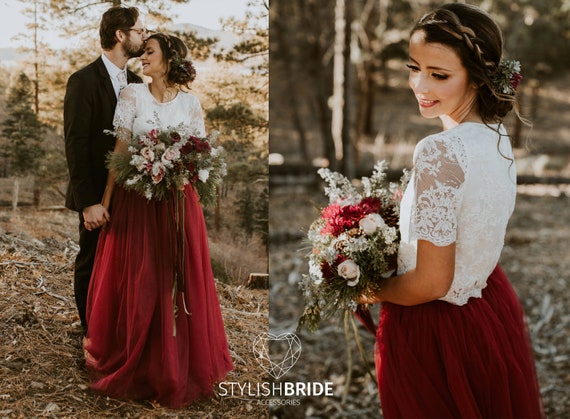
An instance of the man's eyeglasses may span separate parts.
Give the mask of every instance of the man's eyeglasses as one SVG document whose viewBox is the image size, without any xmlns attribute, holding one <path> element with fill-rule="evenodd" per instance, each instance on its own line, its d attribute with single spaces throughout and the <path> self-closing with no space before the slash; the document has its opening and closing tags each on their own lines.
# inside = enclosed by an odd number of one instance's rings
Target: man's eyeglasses
<svg viewBox="0 0 570 419">
<path fill-rule="evenodd" d="M 134 31 L 138 33 L 140 35 L 144 35 L 149 33 L 149 30 L 145 28 L 129 28 L 128 31 Z"/>
</svg>

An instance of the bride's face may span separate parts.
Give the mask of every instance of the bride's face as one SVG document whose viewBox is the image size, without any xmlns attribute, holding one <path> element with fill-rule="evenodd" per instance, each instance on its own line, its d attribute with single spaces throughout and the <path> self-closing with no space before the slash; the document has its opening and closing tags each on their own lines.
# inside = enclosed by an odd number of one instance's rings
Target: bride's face
<svg viewBox="0 0 570 419">
<path fill-rule="evenodd" d="M 149 39 L 146 43 L 143 54 L 140 56 L 141 61 L 143 74 L 150 77 L 158 77 L 163 76 L 166 72 L 167 68 L 163 58 L 163 54 L 160 47 L 159 42 L 155 39 Z"/>
<path fill-rule="evenodd" d="M 467 71 L 456 52 L 448 46 L 436 43 L 429 43 L 425 41 L 425 34 L 421 31 L 417 31 L 411 36 L 410 45 L 409 84 L 417 98 L 421 115 L 427 118 L 439 117 L 443 120 L 451 120 L 459 123 L 471 115 L 477 113 L 476 106 L 477 88 L 469 79 Z"/>
</svg>

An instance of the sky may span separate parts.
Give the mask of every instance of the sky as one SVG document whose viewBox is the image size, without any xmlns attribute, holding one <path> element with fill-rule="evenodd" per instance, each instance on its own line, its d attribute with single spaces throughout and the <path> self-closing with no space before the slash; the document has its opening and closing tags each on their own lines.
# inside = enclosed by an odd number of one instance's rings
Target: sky
<svg viewBox="0 0 570 419">
<path fill-rule="evenodd" d="M 172 11 L 180 16 L 173 19 L 173 23 L 191 23 L 211 29 L 221 29 L 220 18 L 227 18 L 233 16 L 240 18 L 244 16 L 248 0 L 192 0 L 187 4 L 173 6 Z M 0 48 L 13 47 L 17 47 L 18 43 L 10 39 L 15 35 L 26 32 L 26 18 L 19 12 L 23 7 L 21 3 L 17 0 L 0 0 Z M 56 47 L 64 46 L 66 41 L 58 37 L 55 33 L 46 35 L 45 41 Z M 136 6 L 136 1 L 131 3 Z"/>
</svg>

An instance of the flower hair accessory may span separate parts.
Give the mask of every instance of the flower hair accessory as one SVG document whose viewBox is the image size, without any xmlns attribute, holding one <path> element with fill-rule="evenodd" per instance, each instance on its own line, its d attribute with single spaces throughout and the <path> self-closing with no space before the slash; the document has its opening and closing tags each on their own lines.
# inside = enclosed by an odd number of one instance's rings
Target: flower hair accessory
<svg viewBox="0 0 570 419">
<path fill-rule="evenodd" d="M 499 65 L 496 73 L 493 79 L 494 86 L 500 94 L 514 95 L 522 79 L 521 68 L 520 62 L 516 60 L 502 60 Z"/>
<path fill-rule="evenodd" d="M 196 74 L 196 72 L 195 68 L 190 60 L 185 59 L 176 54 L 172 57 L 172 61 L 173 65 L 179 68 L 184 71 L 190 75 L 190 77 L 194 78 Z"/>
</svg>

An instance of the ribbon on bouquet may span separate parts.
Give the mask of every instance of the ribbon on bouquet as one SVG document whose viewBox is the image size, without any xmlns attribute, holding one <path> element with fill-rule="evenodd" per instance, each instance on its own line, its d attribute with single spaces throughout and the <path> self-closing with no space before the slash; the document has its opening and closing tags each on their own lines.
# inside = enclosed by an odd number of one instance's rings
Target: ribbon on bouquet
<svg viewBox="0 0 570 419">
<path fill-rule="evenodd" d="M 365 328 L 368 331 L 374 336 L 376 336 L 377 329 L 377 325 L 375 324 L 369 309 L 367 305 L 363 305 L 359 304 L 356 311 L 354 311 L 354 315 L 360 322 Z"/>
<path fill-rule="evenodd" d="M 184 190 L 173 190 L 174 197 L 173 220 L 173 226 L 169 222 L 169 235 L 175 234 L 175 239 L 168 241 L 173 244 L 172 248 L 172 259 L 174 263 L 174 273 L 172 287 L 173 317 L 173 336 L 177 335 L 176 324 L 176 319 L 178 318 L 179 310 L 177 299 L 178 293 L 180 293 L 184 312 L 187 315 L 191 315 L 188 309 L 189 304 L 186 303 L 185 287 L 185 266 L 184 262 L 185 254 L 185 202 L 184 200 L 185 194 Z"/>
</svg>

